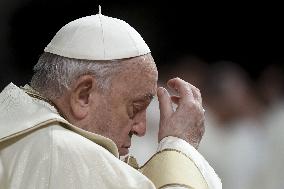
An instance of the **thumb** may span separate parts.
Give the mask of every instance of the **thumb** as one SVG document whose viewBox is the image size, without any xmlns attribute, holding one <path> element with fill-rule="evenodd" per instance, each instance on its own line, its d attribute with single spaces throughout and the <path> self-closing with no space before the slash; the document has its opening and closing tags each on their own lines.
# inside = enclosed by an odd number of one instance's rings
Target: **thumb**
<svg viewBox="0 0 284 189">
<path fill-rule="evenodd" d="M 159 87 L 157 92 L 159 104 L 160 114 L 160 121 L 164 120 L 166 118 L 170 117 L 174 111 L 173 110 L 172 104 L 170 96 L 168 92 L 165 88 L 161 87 Z"/>
</svg>

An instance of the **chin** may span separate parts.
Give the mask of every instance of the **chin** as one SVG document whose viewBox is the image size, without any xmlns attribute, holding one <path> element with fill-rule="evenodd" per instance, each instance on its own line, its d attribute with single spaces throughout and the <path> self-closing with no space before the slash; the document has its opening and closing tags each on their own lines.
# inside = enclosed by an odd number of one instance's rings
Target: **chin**
<svg viewBox="0 0 284 189">
<path fill-rule="evenodd" d="M 124 156 L 128 154 L 129 153 L 129 149 L 127 148 L 120 148 L 119 150 L 119 154 L 120 156 Z"/>
</svg>

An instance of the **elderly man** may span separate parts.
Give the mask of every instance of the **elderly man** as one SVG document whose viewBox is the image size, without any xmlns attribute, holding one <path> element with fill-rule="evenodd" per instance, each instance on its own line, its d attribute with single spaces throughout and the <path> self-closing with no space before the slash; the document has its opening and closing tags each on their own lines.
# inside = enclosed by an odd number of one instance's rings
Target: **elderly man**
<svg viewBox="0 0 284 189">
<path fill-rule="evenodd" d="M 178 78 L 171 79 L 168 83 L 169 87 L 177 91 L 178 96 L 170 96 L 166 89 L 157 87 L 158 72 L 148 47 L 139 34 L 125 22 L 121 20 L 105 16 L 100 13 L 99 14 L 78 19 L 67 24 L 58 32 L 47 47 L 34 68 L 35 72 L 30 84 L 20 88 L 10 83 L 0 94 L 0 183 L 1 189 L 19 189 L 34 188 L 41 189 L 78 188 L 82 189 L 93 188 L 116 188 L 120 189 L 131 188 L 191 188 L 202 189 L 221 188 L 221 183 L 214 171 L 204 159 L 196 150 L 204 132 L 204 116 L 201 97 L 199 90 L 190 84 Z M 127 155 L 131 142 L 131 135 L 143 136 L 146 131 L 146 109 L 157 92 L 160 105 L 159 147 L 156 154 L 143 166 L 139 167 L 131 157 L 122 162 L 118 157 Z M 172 107 L 172 102 L 179 105 L 175 112 Z"/>
</svg>

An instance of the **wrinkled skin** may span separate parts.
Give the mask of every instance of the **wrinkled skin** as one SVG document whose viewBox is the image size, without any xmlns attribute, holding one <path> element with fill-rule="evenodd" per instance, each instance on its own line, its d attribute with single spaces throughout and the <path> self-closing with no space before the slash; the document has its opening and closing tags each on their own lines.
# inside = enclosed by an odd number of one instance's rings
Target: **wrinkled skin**
<svg viewBox="0 0 284 189">
<path fill-rule="evenodd" d="M 91 121 L 94 132 L 100 134 L 113 140 L 117 145 L 120 155 L 124 155 L 128 153 L 128 149 L 131 144 L 131 136 L 134 134 L 140 136 L 144 136 L 146 131 L 146 109 L 150 103 L 153 96 L 156 94 L 158 73 L 155 65 L 153 62 L 143 61 L 142 64 L 132 64 L 133 60 L 129 61 L 121 73 L 114 77 L 110 90 L 107 94 L 100 95 L 100 99 L 93 110 L 93 118 Z M 90 128 L 91 132 L 92 128 Z"/>
<path fill-rule="evenodd" d="M 157 82 L 158 74 L 156 66 L 150 54 L 144 56 L 127 59 L 123 62 L 123 69 L 113 77 L 110 87 L 107 91 L 103 92 L 99 91 L 96 85 L 95 77 L 86 75 L 79 78 L 74 84 L 69 91 L 60 98 L 55 100 L 56 104 L 68 120 L 73 124 L 81 128 L 104 136 L 114 141 L 117 146 L 120 155 L 126 155 L 131 144 L 131 136 L 134 134 L 142 137 L 146 131 L 146 110 L 151 101 L 152 97 L 157 93 L 160 104 L 160 111 L 161 117 L 158 141 L 167 136 L 175 136 L 183 139 L 197 148 L 204 132 L 204 113 L 202 107 L 202 102 L 200 93 L 198 89 L 186 82 L 178 78 L 173 79 L 168 82 L 169 86 L 177 91 L 178 95 L 170 97 L 165 88 L 157 88 Z M 172 101 L 178 105 L 178 109 L 174 112 L 172 106 Z"/>
<path fill-rule="evenodd" d="M 159 141 L 167 136 L 175 136 L 179 138 L 183 139 L 189 143 L 197 149 L 205 130 L 204 124 L 205 118 L 204 114 L 204 110 L 202 107 L 202 100 L 201 95 L 199 89 L 179 78 L 175 78 L 168 81 L 168 86 L 173 89 L 178 93 L 178 96 L 170 96 L 166 89 L 162 88 L 158 88 L 158 92 L 160 111 L 160 121 L 159 136 L 158 134 Z M 172 102 L 178 105 L 176 111 L 173 110 Z"/>
</svg>

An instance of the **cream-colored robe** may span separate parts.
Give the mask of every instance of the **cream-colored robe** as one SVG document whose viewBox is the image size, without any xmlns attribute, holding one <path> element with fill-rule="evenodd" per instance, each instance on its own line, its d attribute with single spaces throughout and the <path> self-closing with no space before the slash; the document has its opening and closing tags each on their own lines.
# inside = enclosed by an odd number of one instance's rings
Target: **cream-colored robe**
<svg viewBox="0 0 284 189">
<path fill-rule="evenodd" d="M 159 152 L 152 157 L 146 165 L 137 170 L 118 159 L 118 152 L 115 144 L 109 139 L 83 130 L 72 125 L 58 114 L 55 108 L 46 102 L 32 97 L 27 94 L 23 90 L 10 83 L 0 94 L 0 189 L 56 189 L 67 188 L 65 189 L 113 188 L 117 189 L 134 188 L 152 189 L 155 188 L 198 188 L 221 189 L 221 183 L 214 171 L 196 150 L 184 141 L 174 137 L 167 137 L 160 143 Z"/>
</svg>

